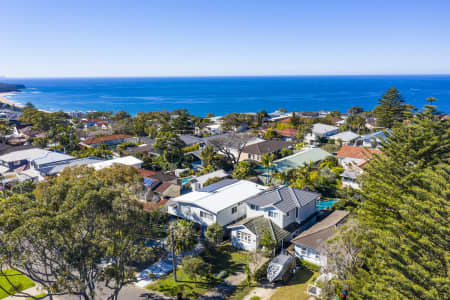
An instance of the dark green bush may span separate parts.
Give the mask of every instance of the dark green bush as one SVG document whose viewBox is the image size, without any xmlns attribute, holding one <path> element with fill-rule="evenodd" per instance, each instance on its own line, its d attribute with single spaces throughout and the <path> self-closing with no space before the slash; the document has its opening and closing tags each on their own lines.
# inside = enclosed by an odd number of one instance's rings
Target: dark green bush
<svg viewBox="0 0 450 300">
<path fill-rule="evenodd" d="M 317 265 L 304 260 L 298 259 L 297 257 L 296 261 L 298 266 L 303 269 L 305 270 L 309 270 L 313 272 L 319 272 L 320 270 L 320 266 Z"/>
<path fill-rule="evenodd" d="M 267 269 L 270 262 L 271 261 L 268 261 L 262 265 L 259 269 L 257 269 L 254 275 L 254 279 L 259 282 L 263 281 L 267 279 Z"/>
</svg>

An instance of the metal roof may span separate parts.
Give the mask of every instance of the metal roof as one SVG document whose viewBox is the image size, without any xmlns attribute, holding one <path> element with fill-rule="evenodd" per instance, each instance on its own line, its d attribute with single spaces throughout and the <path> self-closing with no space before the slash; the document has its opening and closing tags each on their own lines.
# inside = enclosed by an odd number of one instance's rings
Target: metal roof
<svg viewBox="0 0 450 300">
<path fill-rule="evenodd" d="M 359 135 L 351 131 L 344 131 L 346 132 L 341 132 L 337 134 L 330 136 L 330 139 L 339 140 L 341 140 L 345 142 L 349 142 L 354 140 L 359 137 Z"/>
<path fill-rule="evenodd" d="M 287 171 L 304 165 L 310 162 L 314 163 L 324 159 L 328 156 L 331 156 L 331 154 L 319 148 L 311 148 L 313 149 L 308 149 L 304 151 L 296 153 L 278 160 L 274 161 L 275 167 L 273 167 L 279 171 Z"/>
</svg>

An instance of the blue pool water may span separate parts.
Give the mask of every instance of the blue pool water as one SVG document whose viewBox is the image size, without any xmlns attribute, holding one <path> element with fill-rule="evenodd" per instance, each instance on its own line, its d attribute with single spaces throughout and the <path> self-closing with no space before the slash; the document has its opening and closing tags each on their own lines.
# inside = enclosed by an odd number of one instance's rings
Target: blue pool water
<svg viewBox="0 0 450 300">
<path fill-rule="evenodd" d="M 320 210 L 329 209 L 331 208 L 333 204 L 339 201 L 340 200 L 325 200 L 327 201 L 323 201 L 317 202 L 317 206 Z"/>
<path fill-rule="evenodd" d="M 393 86 L 399 89 L 407 102 L 420 108 L 426 103 L 425 99 L 432 96 L 439 100 L 434 103 L 444 112 L 450 112 L 450 75 L 389 75 L 384 76 L 305 76 L 253 77 L 201 77 L 179 78 L 117 78 L 15 79 L 2 79 L 2 82 L 24 84 L 27 88 L 23 92 L 6 97 L 10 100 L 22 104 L 30 102 L 39 108 L 51 111 L 97 110 L 110 111 L 126 110 L 133 115 L 141 111 L 171 110 L 185 108 L 194 114 L 203 116 L 210 112 L 219 115 L 235 112 L 255 112 L 263 109 L 269 112 L 282 108 L 292 111 L 338 110 L 345 112 L 352 106 L 361 106 L 366 110 L 372 110 L 383 92 Z"/>
</svg>

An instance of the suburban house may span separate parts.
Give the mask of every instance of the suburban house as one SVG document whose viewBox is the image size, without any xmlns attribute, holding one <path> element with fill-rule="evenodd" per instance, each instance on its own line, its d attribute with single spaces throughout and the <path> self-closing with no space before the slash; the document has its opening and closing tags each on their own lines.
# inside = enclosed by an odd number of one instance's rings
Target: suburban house
<svg viewBox="0 0 450 300">
<path fill-rule="evenodd" d="M 305 136 L 304 141 L 310 144 L 316 144 L 320 142 L 320 139 L 328 139 L 329 137 L 334 135 L 338 133 L 339 131 L 338 127 L 320 123 L 315 123 L 317 124 L 313 124 L 312 131 Z"/>
<path fill-rule="evenodd" d="M 382 154 L 380 150 L 354 146 L 345 145 L 341 147 L 341 148 L 337 154 L 338 160 L 340 165 L 344 167 L 344 169 L 352 167 L 362 163 L 371 159 L 374 154 L 378 155 Z"/>
<path fill-rule="evenodd" d="M 306 149 L 286 157 L 274 161 L 274 169 L 280 172 L 285 172 L 298 167 L 304 166 L 305 164 L 314 163 L 318 162 L 331 155 L 330 153 L 319 148 L 308 148 Z M 264 170 L 264 168 L 260 170 Z"/>
<path fill-rule="evenodd" d="M 102 159 L 97 157 L 85 157 L 87 158 L 82 158 L 60 161 L 51 163 L 43 165 L 44 166 L 39 167 L 39 172 L 40 172 L 42 176 L 55 176 L 62 172 L 65 168 L 70 167 L 75 167 L 79 166 L 86 165 L 88 166 L 105 160 Z"/>
<path fill-rule="evenodd" d="M 93 147 L 95 148 L 99 146 L 99 145 L 116 146 L 125 142 L 136 142 L 136 139 L 130 135 L 122 134 L 115 134 L 113 135 L 86 139 L 80 142 L 80 144 L 86 147 Z"/>
<path fill-rule="evenodd" d="M 316 204 L 320 198 L 320 194 L 299 189 L 286 186 L 278 186 L 267 190 L 246 200 L 247 218 L 262 216 L 269 219 L 282 229 L 288 230 L 291 234 L 295 234 L 307 220 L 308 220 L 318 212 Z"/>
<path fill-rule="evenodd" d="M 246 209 L 245 200 L 262 192 L 266 189 L 265 187 L 249 181 L 242 180 L 225 179 L 216 183 L 210 185 L 202 189 L 185 194 L 170 200 L 167 205 L 169 215 L 170 214 L 197 223 L 203 228 L 209 225 L 216 223 L 222 226 L 225 226 L 246 217 Z"/>
<path fill-rule="evenodd" d="M 94 167 L 97 170 L 110 167 L 114 165 L 114 164 L 118 164 L 137 167 L 137 168 L 141 168 L 141 164 L 144 162 L 132 156 L 124 156 L 126 157 L 115 158 L 110 160 L 106 160 L 95 163 L 90 166 Z"/>
<path fill-rule="evenodd" d="M 337 134 L 333 135 L 329 137 L 330 140 L 334 140 L 336 142 L 341 141 L 342 143 L 342 145 L 349 145 L 353 144 L 357 141 L 360 136 L 357 134 L 351 131 L 345 131 Z"/>
<path fill-rule="evenodd" d="M 196 191 L 203 188 L 205 183 L 210 179 L 214 178 L 218 178 L 223 179 L 229 176 L 227 172 L 222 169 L 221 169 L 202 175 L 198 176 L 190 180 L 191 186 L 193 191 Z"/>
<path fill-rule="evenodd" d="M 296 139 L 298 131 L 294 128 L 286 128 L 281 130 L 276 130 L 277 134 L 281 137 L 286 141 L 293 141 Z"/>
<path fill-rule="evenodd" d="M 385 140 L 387 138 L 385 132 L 383 131 L 378 131 L 373 133 L 362 135 L 360 139 L 362 140 L 362 146 L 367 147 L 375 148 L 379 147 L 381 142 Z M 386 129 L 386 133 L 391 134 L 393 130 L 387 129 Z"/>
<path fill-rule="evenodd" d="M 38 148 L 29 149 L 11 152 L 0 156 L 0 165 L 4 167 L 8 168 L 8 170 L 14 170 L 20 167 L 31 168 L 39 168 L 46 164 L 73 159 L 73 156 L 51 151 Z"/>
<path fill-rule="evenodd" d="M 203 139 L 195 136 L 189 135 L 181 135 L 180 138 L 185 144 L 187 146 L 192 146 L 198 144 L 200 148 L 201 148 L 206 144 Z"/>
<path fill-rule="evenodd" d="M 341 178 L 342 176 L 342 183 L 341 183 L 343 187 L 350 187 L 356 189 L 360 189 L 360 186 L 357 180 L 357 177 L 363 172 L 362 168 L 357 165 L 356 167 L 350 168 L 345 169 L 340 175 Z"/>
<path fill-rule="evenodd" d="M 290 241 L 294 244 L 294 250 L 295 256 L 301 259 L 315 264 L 324 268 L 327 264 L 327 260 L 326 241 L 334 236 L 336 228 L 344 223 L 350 212 L 340 210 L 336 210 L 324 219 L 309 228 Z"/>
<path fill-rule="evenodd" d="M 248 251 L 254 251 L 260 248 L 260 244 L 259 244 L 262 234 L 267 232 L 277 244 L 288 238 L 289 232 L 281 228 L 277 225 L 270 219 L 266 218 L 262 215 L 257 217 L 249 218 L 239 221 L 232 225 L 228 226 L 229 229 L 231 229 L 231 240 L 234 247 Z"/>
<path fill-rule="evenodd" d="M 262 156 L 265 154 L 278 154 L 281 149 L 286 148 L 292 148 L 292 143 L 281 140 L 268 140 L 270 141 L 265 141 L 249 145 L 243 148 L 241 152 L 241 160 L 252 160 L 261 162 Z"/>
</svg>

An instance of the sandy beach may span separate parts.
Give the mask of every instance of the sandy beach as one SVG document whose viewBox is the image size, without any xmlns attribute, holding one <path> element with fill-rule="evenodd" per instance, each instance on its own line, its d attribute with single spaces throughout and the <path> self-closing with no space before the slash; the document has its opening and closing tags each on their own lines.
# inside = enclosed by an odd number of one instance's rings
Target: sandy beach
<svg viewBox="0 0 450 300">
<path fill-rule="evenodd" d="M 12 106 L 14 106 L 20 108 L 24 108 L 24 106 L 19 104 L 17 104 L 11 101 L 4 97 L 4 96 L 13 94 L 16 92 L 8 92 L 4 93 L 0 93 L 0 103 L 8 104 Z"/>
</svg>

